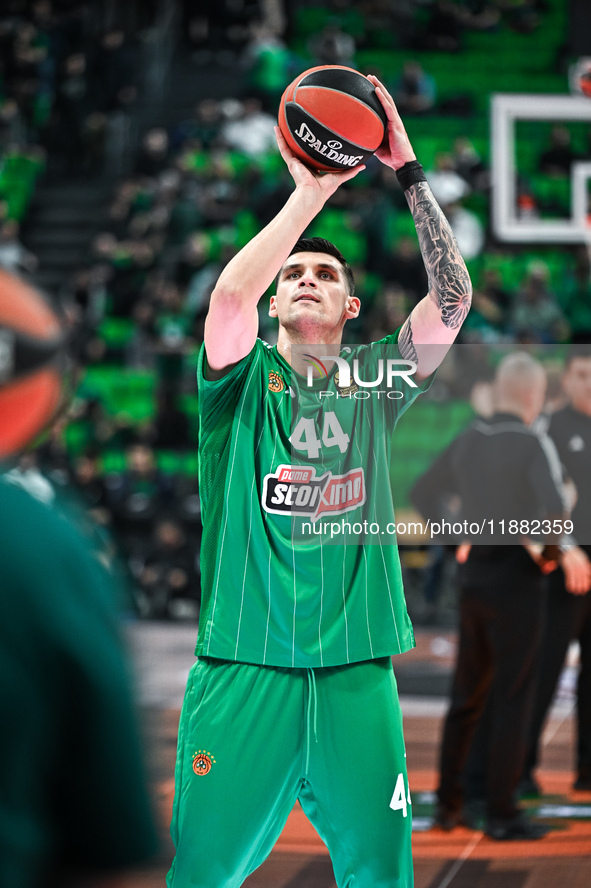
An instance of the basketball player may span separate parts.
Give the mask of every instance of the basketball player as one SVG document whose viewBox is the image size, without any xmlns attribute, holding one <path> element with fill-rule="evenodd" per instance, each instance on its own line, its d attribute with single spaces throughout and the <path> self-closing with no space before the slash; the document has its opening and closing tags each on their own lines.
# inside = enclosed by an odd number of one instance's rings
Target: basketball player
<svg viewBox="0 0 591 888">
<path fill-rule="evenodd" d="M 225 267 L 212 295 L 198 371 L 201 416 L 200 479 L 204 529 L 202 549 L 202 605 L 196 661 L 190 675 L 180 723 L 172 833 L 178 851 L 168 876 L 168 888 L 234 888 L 268 856 L 297 798 L 329 848 L 338 886 L 406 888 L 412 887 L 411 812 L 400 711 L 390 655 L 410 649 L 415 642 L 404 601 L 397 547 L 365 535 L 358 545 L 331 545 L 325 526 L 337 516 L 352 523 L 393 517 L 389 478 L 390 436 L 398 416 L 430 382 L 430 376 L 456 336 L 470 306 L 471 283 L 451 231 L 426 182 L 391 96 L 376 78 L 370 78 L 388 115 L 388 139 L 376 153 L 380 161 L 396 170 L 415 222 L 431 288 L 400 329 L 377 345 L 340 352 L 343 326 L 361 311 L 350 268 L 336 247 L 321 239 L 301 239 L 301 235 L 337 188 L 360 170 L 316 175 L 294 156 L 277 130 L 278 146 L 296 185 L 283 210 Z M 417 373 L 411 383 L 402 380 L 395 397 L 356 398 L 343 364 L 358 359 L 373 374 L 382 351 Z M 271 347 L 257 338 L 257 303 L 276 278 L 269 314 L 279 320 L 278 345 Z M 324 375 L 311 379 L 305 374 L 315 364 Z M 433 353 L 424 343 L 442 345 Z"/>
</svg>

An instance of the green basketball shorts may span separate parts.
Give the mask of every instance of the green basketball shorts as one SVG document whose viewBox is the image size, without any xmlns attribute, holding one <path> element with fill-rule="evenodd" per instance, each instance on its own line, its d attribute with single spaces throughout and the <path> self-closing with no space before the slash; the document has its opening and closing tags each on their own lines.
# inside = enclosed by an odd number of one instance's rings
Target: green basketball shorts
<svg viewBox="0 0 591 888">
<path fill-rule="evenodd" d="M 390 657 L 336 667 L 309 669 L 291 669 L 200 658 L 191 670 L 180 720 L 174 808 L 171 832 L 177 851 L 167 879 L 168 888 L 236 888 L 268 857 L 297 799 L 329 849 L 338 888 L 411 888 L 413 881 L 411 846 L 411 812 L 400 706 Z"/>
</svg>

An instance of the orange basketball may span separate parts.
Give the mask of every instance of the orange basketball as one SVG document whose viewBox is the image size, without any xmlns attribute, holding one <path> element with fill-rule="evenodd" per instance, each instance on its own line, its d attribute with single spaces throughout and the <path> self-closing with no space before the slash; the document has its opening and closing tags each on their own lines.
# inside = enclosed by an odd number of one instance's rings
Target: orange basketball
<svg viewBox="0 0 591 888">
<path fill-rule="evenodd" d="M 366 162 L 383 141 L 387 119 L 386 114 L 371 82 L 356 70 L 341 66 L 321 66 L 304 71 L 286 89 L 281 99 L 278 120 L 281 131 L 289 146 L 299 159 L 314 169 L 328 171 L 351 169 Z"/>
<path fill-rule="evenodd" d="M 64 334 L 59 319 L 40 293 L 24 281 L 0 269 L 0 458 L 6 457 L 22 448 L 47 425 L 59 406 L 62 387 L 62 373 L 60 365 L 64 340 Z"/>
</svg>

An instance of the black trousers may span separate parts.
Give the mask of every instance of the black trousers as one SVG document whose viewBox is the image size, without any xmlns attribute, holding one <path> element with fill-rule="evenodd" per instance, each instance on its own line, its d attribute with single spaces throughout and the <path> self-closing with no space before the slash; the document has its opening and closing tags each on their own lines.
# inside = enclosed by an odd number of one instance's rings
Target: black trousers
<svg viewBox="0 0 591 888">
<path fill-rule="evenodd" d="M 577 737 L 576 762 L 578 775 L 585 779 L 591 779 L 591 592 L 584 596 L 571 595 L 565 588 L 563 571 L 559 569 L 550 576 L 547 615 L 540 651 L 539 676 L 529 733 L 524 771 L 525 775 L 530 774 L 539 762 L 541 736 L 546 718 L 554 696 L 570 642 L 575 639 L 579 641 L 581 650 L 580 658 L 581 662 L 577 685 Z"/>
<path fill-rule="evenodd" d="M 460 811 L 463 800 L 463 772 L 478 723 L 488 707 L 486 775 L 486 795 L 488 817 L 510 819 L 518 813 L 515 798 L 525 759 L 528 733 L 536 685 L 539 646 L 541 641 L 546 583 L 537 567 L 524 550 L 516 547 L 489 547 L 490 551 L 480 557 L 472 557 L 458 572 L 460 591 L 460 622 L 459 645 L 450 705 L 444 724 L 440 758 L 440 782 L 438 792 L 439 804 L 450 812 Z"/>
</svg>

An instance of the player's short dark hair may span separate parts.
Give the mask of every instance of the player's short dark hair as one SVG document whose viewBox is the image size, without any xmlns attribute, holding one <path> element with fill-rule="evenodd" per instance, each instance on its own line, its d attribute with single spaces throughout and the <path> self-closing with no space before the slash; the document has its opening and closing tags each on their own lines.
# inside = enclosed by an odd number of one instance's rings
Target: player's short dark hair
<svg viewBox="0 0 591 888">
<path fill-rule="evenodd" d="M 577 343 L 569 346 L 566 357 L 565 366 L 567 370 L 574 360 L 579 358 L 584 359 L 591 359 L 591 343 Z"/>
<path fill-rule="evenodd" d="M 318 237 L 300 238 L 289 253 L 290 256 L 296 253 L 303 252 L 325 253 L 332 256 L 337 259 L 342 266 L 349 294 L 352 297 L 355 293 L 355 283 L 353 273 L 350 266 L 343 255 L 336 246 L 326 239 Z M 277 286 L 281 272 L 280 271 L 275 280 L 276 287 Z"/>
</svg>

